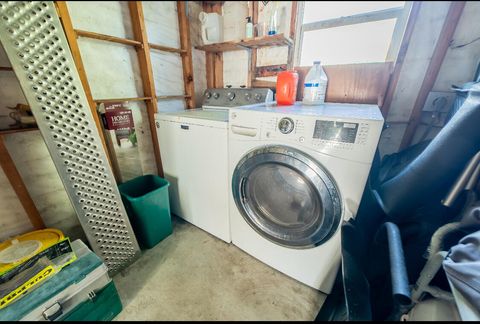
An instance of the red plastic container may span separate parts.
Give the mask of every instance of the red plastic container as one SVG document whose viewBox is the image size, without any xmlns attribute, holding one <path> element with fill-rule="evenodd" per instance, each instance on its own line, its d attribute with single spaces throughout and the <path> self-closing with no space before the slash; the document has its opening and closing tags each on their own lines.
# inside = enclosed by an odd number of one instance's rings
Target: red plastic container
<svg viewBox="0 0 480 324">
<path fill-rule="evenodd" d="M 279 73 L 277 77 L 276 90 L 276 97 L 277 105 L 291 105 L 295 103 L 297 91 L 298 80 L 298 76 L 297 72 L 293 71 L 284 71 Z"/>
</svg>

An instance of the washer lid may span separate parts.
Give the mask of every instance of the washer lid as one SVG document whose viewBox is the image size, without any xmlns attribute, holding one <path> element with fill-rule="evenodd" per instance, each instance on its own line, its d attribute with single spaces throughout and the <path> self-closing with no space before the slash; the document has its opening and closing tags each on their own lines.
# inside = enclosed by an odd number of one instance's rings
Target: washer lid
<svg viewBox="0 0 480 324">
<path fill-rule="evenodd" d="M 224 128 L 227 128 L 227 124 L 229 117 L 227 110 L 215 110 L 193 109 L 189 109 L 183 111 L 164 113 L 160 113 L 156 114 L 155 119 L 158 120 L 163 120 L 186 123 L 209 126 L 216 126 Z"/>
</svg>

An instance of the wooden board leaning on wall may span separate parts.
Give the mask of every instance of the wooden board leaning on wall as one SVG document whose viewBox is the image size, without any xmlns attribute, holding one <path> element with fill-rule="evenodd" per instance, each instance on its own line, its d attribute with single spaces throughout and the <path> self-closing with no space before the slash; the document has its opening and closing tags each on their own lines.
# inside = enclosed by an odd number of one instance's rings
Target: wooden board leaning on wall
<svg viewBox="0 0 480 324">
<path fill-rule="evenodd" d="M 350 103 L 371 104 L 378 104 L 381 108 L 393 67 L 393 62 L 382 62 L 378 63 L 368 63 L 352 64 L 323 66 L 329 80 L 326 95 L 326 102 Z M 297 100 L 301 101 L 303 97 L 303 86 L 304 80 L 311 66 L 294 67 L 299 76 L 297 94 Z M 259 87 L 268 87 L 274 89 L 276 85 L 274 82 L 256 79 L 254 86 Z M 257 75 L 257 77 L 274 75 L 277 73 L 267 73 L 263 71 L 264 75 Z M 263 69 L 257 66 L 257 74 Z M 273 69 L 273 66 L 269 68 Z"/>
</svg>

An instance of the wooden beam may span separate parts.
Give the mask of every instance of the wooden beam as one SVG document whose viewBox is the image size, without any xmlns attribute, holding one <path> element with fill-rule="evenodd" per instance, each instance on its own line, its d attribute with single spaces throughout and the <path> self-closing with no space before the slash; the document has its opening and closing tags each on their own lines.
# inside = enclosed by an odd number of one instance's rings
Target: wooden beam
<svg viewBox="0 0 480 324">
<path fill-rule="evenodd" d="M 287 64 L 287 69 L 293 69 L 294 65 L 294 58 L 295 48 L 294 44 L 297 42 L 295 42 L 296 34 L 296 27 L 298 12 L 298 2 L 296 1 L 292 1 L 291 15 L 290 20 L 290 31 L 289 36 L 292 41 L 292 45 L 290 45 L 288 49 Z"/>
<path fill-rule="evenodd" d="M 276 82 L 272 81 L 258 80 L 253 80 L 252 83 L 252 87 L 262 88 L 266 88 L 275 89 L 276 87 Z"/>
<path fill-rule="evenodd" d="M 398 8 L 393 8 L 375 11 L 376 12 L 363 13 L 355 15 L 324 20 L 305 24 L 303 26 L 303 30 L 304 32 L 323 29 L 344 26 L 349 25 L 369 22 L 390 19 L 395 18 L 399 16 L 403 10 L 403 7 L 396 7 Z"/>
<path fill-rule="evenodd" d="M 96 126 L 108 161 L 114 174 L 119 170 L 114 170 L 115 165 L 119 163 L 112 163 L 112 159 L 116 159 L 116 155 L 110 155 L 103 133 L 103 126 L 97 113 L 96 105 L 93 99 L 85 70 L 78 45 L 76 34 L 73 27 L 67 6 L 66 1 L 55 1 L 55 5 L 72 54 L 79 76 L 83 88 Z"/>
<path fill-rule="evenodd" d="M 4 141 L 3 136 L 0 136 L 0 165 L 4 172 L 13 189 L 18 197 L 34 229 L 37 230 L 45 228 L 45 225 L 24 183 L 5 145 Z"/>
<path fill-rule="evenodd" d="M 382 62 L 380 63 L 368 63 L 337 65 L 323 66 L 329 80 L 326 95 L 326 102 L 348 103 L 377 104 L 381 101 L 386 89 L 388 78 L 391 72 L 392 66 L 392 62 Z M 304 80 L 311 66 L 294 68 L 298 75 L 297 100 L 302 100 L 304 87 L 303 89 Z"/>
<path fill-rule="evenodd" d="M 150 50 L 146 32 L 145 22 L 143 12 L 142 3 L 139 1 L 129 1 L 128 4 L 129 7 L 133 31 L 135 40 L 140 41 L 144 47 L 140 48 L 137 48 L 137 55 L 141 72 L 144 95 L 153 99 L 146 101 L 147 111 L 151 133 L 158 174 L 158 175 L 163 177 L 163 169 L 161 161 L 160 151 L 154 114 L 158 112 L 158 106 L 156 98 L 154 81 L 151 61 Z"/>
<path fill-rule="evenodd" d="M 177 13 L 178 15 L 179 29 L 181 50 L 185 52 L 182 56 L 183 77 L 184 81 L 184 86 L 185 94 L 190 97 L 185 97 L 186 101 L 186 105 L 188 109 L 195 108 L 194 88 L 193 69 L 192 50 L 191 46 L 189 25 L 188 18 L 186 14 L 186 1 L 177 1 Z"/>
<path fill-rule="evenodd" d="M 95 99 L 94 101 L 97 103 L 103 103 L 118 102 L 139 101 L 148 101 L 154 99 L 151 97 L 135 97 L 131 98 L 121 98 L 101 99 Z M 162 100 L 181 99 L 188 99 L 192 97 L 189 95 L 161 95 L 156 97 L 157 100 Z"/>
<path fill-rule="evenodd" d="M 385 119 L 387 118 L 395 90 L 397 86 L 399 78 L 407 52 L 409 47 L 410 41 L 417 19 L 421 6 L 421 1 L 414 1 L 409 16 L 398 54 L 394 66 L 393 71 L 389 79 L 388 84 L 383 103 L 381 107 L 381 111 Z"/>
<path fill-rule="evenodd" d="M 192 97 L 189 95 L 165 95 L 161 96 L 157 96 L 157 100 L 166 100 L 183 99 L 189 99 Z"/>
<path fill-rule="evenodd" d="M 123 178 L 121 172 L 119 163 L 117 157 L 116 159 L 116 154 L 115 149 L 110 131 L 104 127 L 102 127 L 102 133 L 105 139 L 106 143 L 106 147 L 108 155 L 115 157 L 111 161 L 112 167 L 112 171 L 117 184 L 119 184 L 123 183 Z M 101 118 L 101 114 L 98 110 L 97 112 L 98 118 Z"/>
<path fill-rule="evenodd" d="M 174 53 L 178 53 L 182 55 L 187 53 L 187 51 L 182 49 L 179 49 L 161 45 L 149 43 L 150 50 L 151 49 L 152 49 L 161 51 Z"/>
<path fill-rule="evenodd" d="M 134 97 L 132 98 L 120 98 L 102 99 L 95 99 L 94 101 L 97 103 L 105 103 L 116 102 L 135 101 L 145 101 L 153 99 L 150 97 Z"/>
<path fill-rule="evenodd" d="M 414 136 L 416 130 L 421 118 L 421 113 L 424 105 L 429 93 L 433 87 L 446 54 L 466 3 L 466 1 L 452 1 L 437 42 L 423 81 L 415 102 L 410 119 L 401 144 L 400 149 L 403 149 L 409 146 Z"/>
<path fill-rule="evenodd" d="M 211 53 L 213 52 L 208 52 L 205 54 L 206 58 L 206 70 L 207 88 L 223 88 L 223 54 L 220 52 Z M 215 12 L 222 15 L 222 3 L 220 2 L 211 3 L 203 2 L 203 10 L 208 13 Z"/>
<path fill-rule="evenodd" d="M 36 127 L 28 127 L 24 128 L 14 128 L 10 129 L 0 130 L 0 136 L 2 135 L 6 135 L 11 134 L 25 132 L 29 131 L 40 130 Z"/>
<path fill-rule="evenodd" d="M 207 88 L 215 88 L 215 80 L 214 57 L 214 53 L 205 52 L 206 66 L 206 74 Z"/>
<path fill-rule="evenodd" d="M 215 53 L 213 54 L 214 66 L 214 67 L 215 88 L 223 88 L 224 86 L 223 73 L 223 53 Z"/>
<path fill-rule="evenodd" d="M 132 46 L 142 47 L 142 43 L 141 42 L 129 39 L 116 37 L 114 36 L 97 33 L 83 30 L 75 29 L 75 34 L 76 32 L 77 36 L 100 40 L 117 43 Z"/>
<path fill-rule="evenodd" d="M 256 87 L 256 85 L 254 85 L 256 78 L 256 73 L 255 75 L 257 64 L 257 50 L 258 49 L 254 48 L 250 50 L 249 51 L 249 60 L 248 58 L 249 64 L 249 69 L 248 74 L 247 87 Z M 259 13 L 258 6 L 258 1 L 251 1 L 251 4 L 249 10 L 250 10 L 249 14 L 252 18 L 252 22 L 254 25 L 258 23 L 258 11 Z"/>
<path fill-rule="evenodd" d="M 286 71 L 287 69 L 287 64 L 279 64 L 275 65 L 257 67 L 255 69 L 255 76 L 258 77 L 265 77 L 276 76 L 279 72 Z"/>
</svg>

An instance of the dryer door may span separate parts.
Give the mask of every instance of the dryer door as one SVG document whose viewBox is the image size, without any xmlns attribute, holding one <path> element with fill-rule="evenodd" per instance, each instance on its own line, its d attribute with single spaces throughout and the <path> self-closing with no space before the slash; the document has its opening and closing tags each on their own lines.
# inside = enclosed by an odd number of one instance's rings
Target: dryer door
<svg viewBox="0 0 480 324">
<path fill-rule="evenodd" d="M 301 151 L 285 146 L 266 146 L 250 152 L 239 162 L 233 174 L 232 183 L 233 194 L 237 207 L 248 224 L 262 236 L 278 244 L 293 248 L 309 248 L 320 245 L 331 237 L 337 229 L 341 219 L 342 211 L 341 201 L 338 189 L 334 181 L 325 169 L 315 160 Z"/>
</svg>

